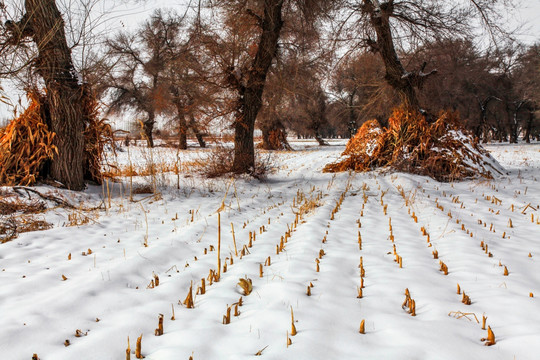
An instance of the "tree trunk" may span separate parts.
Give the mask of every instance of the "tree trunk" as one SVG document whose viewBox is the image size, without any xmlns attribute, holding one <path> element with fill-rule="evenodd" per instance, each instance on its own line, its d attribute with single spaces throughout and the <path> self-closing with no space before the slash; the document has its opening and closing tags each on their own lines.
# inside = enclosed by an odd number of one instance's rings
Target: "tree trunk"
<svg viewBox="0 0 540 360">
<path fill-rule="evenodd" d="M 203 135 L 198 127 L 194 117 L 192 113 L 189 116 L 189 127 L 191 128 L 195 135 L 200 147 L 205 149 L 206 145 L 206 144 L 204 140 Z"/>
<path fill-rule="evenodd" d="M 155 122 L 155 115 L 153 111 L 149 111 L 151 112 L 148 112 L 148 118 L 147 120 L 143 122 L 143 136 L 147 142 L 147 146 L 151 148 L 155 147 L 154 146 L 153 135 L 153 130 Z"/>
<path fill-rule="evenodd" d="M 233 173 L 249 173 L 255 168 L 254 137 L 254 125 L 259 111 L 262 105 L 262 96 L 268 71 L 277 53 L 278 42 L 282 26 L 283 26 L 282 15 L 283 0 L 264 0 L 264 14 L 261 21 L 262 33 L 260 37 L 256 54 L 254 59 L 247 74 L 243 74 L 244 78 L 245 86 L 239 81 L 237 87 L 239 98 L 239 109 L 234 123 L 235 133 L 235 138 L 234 157 L 232 169 Z"/>
<path fill-rule="evenodd" d="M 528 113 L 529 116 L 528 117 L 526 124 L 525 130 L 524 139 L 526 142 L 526 143 L 530 143 L 530 139 L 531 135 L 532 125 L 534 118 L 534 112 L 529 110 Z"/>
<path fill-rule="evenodd" d="M 349 97 L 349 101 L 348 105 L 349 111 L 349 115 L 348 128 L 349 138 L 353 138 L 356 134 L 357 130 L 356 118 L 354 108 L 354 98 L 358 89 L 355 88 Z"/>
<path fill-rule="evenodd" d="M 287 136 L 285 128 L 281 122 L 277 119 L 273 119 L 268 121 L 266 121 L 261 127 L 263 144 L 262 142 L 262 148 L 266 150 L 293 150 L 287 140 Z"/>
<path fill-rule="evenodd" d="M 377 41 L 371 44 L 373 50 L 380 53 L 384 63 L 386 72 L 385 78 L 389 85 L 393 87 L 399 94 L 402 104 L 413 109 L 420 110 L 419 101 L 414 87 L 421 88 L 428 76 L 437 72 L 435 71 L 425 74 L 423 72 L 425 63 L 419 71 L 411 72 L 406 71 L 399 59 L 394 45 L 390 21 L 390 18 L 393 13 L 393 1 L 389 1 L 379 5 L 379 1 L 372 0 L 364 2 L 363 10 L 369 14 L 371 24 L 377 35 Z"/>
<path fill-rule="evenodd" d="M 83 93 L 75 70 L 72 63 L 71 53 L 66 41 L 64 26 L 64 22 L 54 0 L 25 0 L 26 16 L 22 19 L 28 22 L 24 25 L 29 28 L 34 41 L 38 49 L 38 56 L 35 63 L 37 73 L 42 76 L 47 90 L 47 99 L 50 109 L 50 130 L 56 133 L 54 144 L 58 147 L 58 152 L 52 161 L 49 174 L 51 178 L 61 183 L 69 189 L 76 190 L 84 189 L 84 174 L 83 167 L 85 146 L 84 141 L 84 113 L 81 105 Z"/>
<path fill-rule="evenodd" d="M 179 135 L 179 140 L 178 149 L 184 150 L 187 149 L 187 134 L 188 128 L 187 123 L 185 117 L 184 108 L 181 103 L 181 102 L 176 101 L 177 115 L 178 123 L 179 131 L 178 129 Z"/>
</svg>

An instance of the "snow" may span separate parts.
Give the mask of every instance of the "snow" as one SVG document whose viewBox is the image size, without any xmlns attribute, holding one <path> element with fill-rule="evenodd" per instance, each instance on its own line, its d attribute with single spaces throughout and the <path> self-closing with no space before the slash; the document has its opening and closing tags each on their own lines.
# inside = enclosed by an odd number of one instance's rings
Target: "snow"
<svg viewBox="0 0 540 360">
<path fill-rule="evenodd" d="M 508 172 L 491 180 L 472 180 L 456 183 L 440 183 L 429 178 L 399 173 L 321 173 L 323 167 L 343 153 L 344 140 L 322 148 L 309 141 L 294 141 L 295 152 L 278 152 L 273 157 L 277 170 L 262 182 L 250 179 L 203 179 L 194 170 L 180 175 L 180 189 L 176 189 L 177 175 L 158 175 L 159 197 L 141 193 L 129 202 L 129 178 L 109 184 L 110 206 L 106 187 L 93 186 L 81 194 L 40 186 L 38 192 L 51 192 L 85 208 L 105 203 L 108 208 L 89 212 L 52 207 L 41 216 L 55 226 L 50 230 L 20 234 L 16 240 L 0 245 L 0 351 L 3 359 L 30 359 L 35 352 L 42 359 L 124 359 L 129 335 L 133 360 L 136 338 L 142 334 L 142 354 L 148 359 L 251 359 L 262 348 L 262 359 L 294 359 L 536 359 L 540 350 L 540 276 L 539 207 L 540 145 L 487 145 L 492 155 Z M 152 151 L 133 147 L 114 160 L 124 165 L 131 161 L 141 168 L 148 161 L 176 163 L 176 149 L 158 148 Z M 229 267 L 211 287 L 206 279 L 206 295 L 195 295 L 195 291 L 217 262 L 217 250 L 218 212 L 221 207 L 221 259 Z M 293 224 L 305 199 L 311 200 L 280 254 L 276 255 L 276 246 Z M 247 255 L 235 257 L 230 223 L 233 223 L 238 252 L 248 243 L 250 230 L 257 235 Z M 482 314 L 496 336 L 496 345 L 483 346 Z M 183 164 L 202 158 L 207 151 L 192 149 L 178 153 Z M 227 308 L 238 301 L 242 295 L 244 303 L 228 325 L 221 324 Z M 407 287 L 416 303 L 416 317 L 402 308 Z M 253 283 L 253 293 L 244 297 L 237 281 L 247 276 Z M 193 281 L 195 308 L 181 306 Z M 298 333 L 287 347 L 286 335 L 291 330 L 291 306 Z M 154 336 L 159 314 L 164 314 L 164 335 Z M 457 283 L 473 302 L 465 306 L 456 291 Z M 361 279 L 360 258 L 365 271 L 363 297 L 357 298 Z M 402 268 L 394 261 L 393 244 L 403 260 Z M 263 267 L 263 278 L 259 277 L 259 267 L 270 255 L 271 265 Z M 147 288 L 155 273 L 159 278 L 159 287 Z M 134 177 L 135 184 L 149 184 L 151 179 Z M 449 266 L 446 277 L 440 270 L 439 260 Z M 322 248 L 325 253 L 316 272 L 316 261 Z M 365 334 L 359 334 L 359 325 L 365 318 Z M 491 257 L 479 246 L 486 243 Z M 509 275 L 503 276 L 503 266 L 508 267 Z M 311 297 L 305 292 L 312 282 Z M 362 239 L 362 250 L 358 244 L 358 232 Z M 390 240 L 390 222 L 395 242 Z M 422 236 L 422 226 L 431 237 Z M 78 328 L 85 334 L 76 338 Z M 432 257 L 436 248 L 439 259 Z"/>
</svg>

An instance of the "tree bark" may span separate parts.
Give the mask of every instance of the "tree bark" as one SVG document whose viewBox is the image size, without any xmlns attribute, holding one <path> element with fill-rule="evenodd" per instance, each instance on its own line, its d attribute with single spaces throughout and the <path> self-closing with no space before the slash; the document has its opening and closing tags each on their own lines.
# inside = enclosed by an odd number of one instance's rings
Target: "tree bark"
<svg viewBox="0 0 540 360">
<path fill-rule="evenodd" d="M 50 130 L 56 133 L 54 144 L 58 147 L 58 152 L 52 161 L 50 169 L 50 177 L 72 190 L 81 190 L 85 188 L 83 167 L 85 146 L 84 141 L 84 111 L 81 105 L 83 92 L 71 59 L 71 53 L 67 43 L 65 35 L 64 22 L 54 0 L 25 0 L 25 6 L 26 14 L 24 18 L 28 22 L 24 25 L 30 29 L 30 33 L 38 49 L 38 56 L 35 61 L 36 71 L 43 79 L 47 90 L 47 99 L 50 110 Z"/>
<path fill-rule="evenodd" d="M 393 13 L 393 1 L 389 1 L 379 5 L 379 1 L 373 0 L 364 0 L 363 10 L 369 14 L 371 24 L 377 35 L 377 41 L 371 44 L 373 50 L 380 53 L 384 63 L 386 72 L 385 78 L 389 85 L 393 87 L 398 93 L 403 104 L 409 108 L 420 110 L 420 106 L 415 87 L 421 88 L 428 76 L 437 72 L 435 71 L 425 74 L 423 72 L 425 63 L 420 70 L 413 72 L 406 71 L 398 57 L 394 44 L 390 21 L 390 18 Z"/>
<path fill-rule="evenodd" d="M 153 130 L 155 122 L 155 114 L 152 110 L 148 112 L 148 119 L 143 122 L 143 130 L 142 128 L 144 138 L 147 142 L 147 146 L 151 148 L 155 147 L 154 146 L 153 135 Z"/>
<path fill-rule="evenodd" d="M 277 119 L 273 119 L 271 120 L 267 120 L 261 127 L 263 144 L 262 142 L 262 148 L 266 150 L 292 150 L 292 148 L 288 142 L 287 137 L 286 130 L 282 123 Z"/>
<path fill-rule="evenodd" d="M 181 102 L 177 101 L 176 100 L 177 116 L 179 130 L 178 131 L 179 141 L 178 148 L 182 150 L 186 150 L 187 148 L 187 134 L 188 128 L 185 116 L 184 109 Z"/>
<path fill-rule="evenodd" d="M 190 114 L 189 119 L 189 127 L 191 128 L 195 135 L 200 147 L 205 149 L 206 145 L 206 144 L 204 140 L 203 134 L 198 127 L 193 115 L 194 114 Z"/>
<path fill-rule="evenodd" d="M 238 109 L 234 125 L 235 133 L 234 141 L 235 143 L 232 170 L 235 173 L 248 173 L 252 172 L 255 166 L 254 137 L 254 127 L 257 116 L 262 104 L 262 96 L 268 71 L 277 53 L 278 43 L 282 26 L 283 26 L 282 15 L 283 0 L 264 0 L 264 12 L 261 23 L 262 33 L 260 37 L 256 54 L 254 59 L 245 77 L 237 82 L 238 99 Z"/>
</svg>

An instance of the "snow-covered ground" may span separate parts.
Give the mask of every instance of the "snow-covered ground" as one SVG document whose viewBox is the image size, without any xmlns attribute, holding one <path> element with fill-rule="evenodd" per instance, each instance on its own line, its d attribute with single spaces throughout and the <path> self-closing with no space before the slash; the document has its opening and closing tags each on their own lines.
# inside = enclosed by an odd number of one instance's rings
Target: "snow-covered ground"
<svg viewBox="0 0 540 360">
<path fill-rule="evenodd" d="M 268 359 L 538 359 L 540 352 L 540 183 L 540 145 L 492 145 L 486 146 L 510 173 L 494 180 L 475 180 L 445 184 L 423 177 L 395 173 L 323 174 L 320 170 L 344 150 L 344 142 L 321 148 L 308 141 L 292 143 L 298 151 L 273 154 L 277 170 L 262 182 L 250 179 L 204 179 L 192 171 L 179 175 L 159 175 L 152 179 L 133 178 L 134 187 L 151 184 L 159 187 L 160 195 L 139 194 L 129 201 L 130 177 L 103 187 L 91 187 L 82 194 L 37 187 L 43 193 L 50 191 L 88 209 L 104 201 L 106 209 L 89 211 L 52 208 L 41 216 L 55 226 L 49 230 L 21 234 L 16 240 L 0 245 L 0 359 L 31 359 L 34 352 L 43 360 L 82 359 L 125 359 L 128 336 L 134 360 L 136 338 L 142 334 L 142 355 L 149 359 L 251 359 L 258 353 Z M 188 164 L 204 155 L 196 148 L 181 152 L 160 147 L 151 152 L 133 147 L 119 154 L 118 163 L 143 167 L 151 163 Z M 217 270 L 218 210 L 221 222 L 221 266 L 220 281 L 209 285 L 209 270 Z M 483 316 L 495 335 L 496 345 L 484 346 Z M 404 306 L 406 288 L 417 306 L 415 317 Z M 253 290 L 247 297 L 238 284 L 240 277 L 252 280 Z M 182 305 L 193 283 L 194 309 Z M 163 335 L 155 336 L 159 314 L 164 314 Z M 471 305 L 462 303 L 463 294 L 457 294 L 457 286 L 469 296 Z M 207 293 L 195 294 L 204 277 Z M 291 337 L 291 307 L 297 334 Z M 229 306 L 231 310 L 230 324 L 222 324 Z M 447 276 L 441 270 L 441 262 L 448 268 Z M 239 316 L 233 314 L 240 298 Z M 234 228 L 237 256 L 230 227 Z M 363 319 L 366 333 L 358 332 Z M 159 286 L 149 286 L 158 276 Z M 250 232 L 256 235 L 249 247 Z"/>
</svg>

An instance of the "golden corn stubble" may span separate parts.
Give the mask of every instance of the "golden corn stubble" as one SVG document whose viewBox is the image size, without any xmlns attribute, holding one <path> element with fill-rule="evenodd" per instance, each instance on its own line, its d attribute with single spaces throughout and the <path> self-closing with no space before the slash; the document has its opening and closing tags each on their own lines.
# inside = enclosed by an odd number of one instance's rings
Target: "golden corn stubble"
<svg viewBox="0 0 540 360">
<path fill-rule="evenodd" d="M 126 350 L 126 360 L 130 360 L 130 355 L 131 351 L 129 337 L 128 335 L 128 346 Z M 37 356 L 36 355 L 36 360 L 38 360 Z"/>
<path fill-rule="evenodd" d="M 201 285 L 202 286 L 198 287 L 196 295 L 197 294 L 204 295 L 206 291 L 206 287 L 205 280 L 203 277 L 201 280 Z"/>
<path fill-rule="evenodd" d="M 484 345 L 489 346 L 495 345 L 496 343 L 494 334 L 490 327 L 491 326 L 488 326 L 487 331 L 488 333 L 487 338 L 482 338 L 481 341 L 485 341 Z"/>
<path fill-rule="evenodd" d="M 287 349 L 291 344 L 292 346 L 292 341 L 289 336 L 288 331 L 287 332 L 286 336 L 287 340 Z"/>
<path fill-rule="evenodd" d="M 416 316 L 416 312 L 415 300 L 411 299 L 409 299 L 409 312 L 411 315 L 412 316 Z"/>
<path fill-rule="evenodd" d="M 159 328 L 155 329 L 155 336 L 159 336 L 163 335 L 163 320 L 164 316 L 163 314 L 159 314 L 158 321 L 158 327 Z"/>
<path fill-rule="evenodd" d="M 365 334 L 365 319 L 363 319 L 360 324 L 359 333 L 361 334 Z"/>
<path fill-rule="evenodd" d="M 486 326 L 487 316 L 483 315 L 482 318 L 482 330 L 486 330 Z"/>
<path fill-rule="evenodd" d="M 512 219 L 509 219 L 508 224 L 508 226 L 509 228 L 513 228 Z"/>
<path fill-rule="evenodd" d="M 232 222 L 231 223 L 231 229 L 233 241 L 235 253 L 235 256 L 238 256 L 237 245 L 236 246 L 235 235 L 234 226 Z M 232 262 L 232 257 L 231 260 Z"/>
<path fill-rule="evenodd" d="M 263 266 L 264 265 L 260 264 L 259 269 L 259 277 L 262 278 L 263 276 Z"/>
<path fill-rule="evenodd" d="M 193 298 L 192 289 L 193 291 L 193 286 L 192 281 L 190 287 L 190 288 L 185 300 L 184 299 L 183 304 L 188 308 L 194 308 Z"/>
<path fill-rule="evenodd" d="M 217 268 L 218 272 L 217 277 L 217 281 L 215 282 L 219 281 L 221 273 L 221 260 L 220 256 L 221 240 L 221 223 L 220 212 L 218 212 L 218 241 L 217 260 Z"/>
<path fill-rule="evenodd" d="M 291 336 L 295 336 L 297 333 L 296 326 L 295 328 L 294 321 L 295 323 L 294 318 L 293 309 L 291 305 Z"/>
<path fill-rule="evenodd" d="M 66 281 L 68 278 L 66 276 L 62 275 L 62 281 Z"/>
<path fill-rule="evenodd" d="M 307 296 L 311 296 L 311 288 L 308 284 L 307 289 Z"/>
<path fill-rule="evenodd" d="M 137 339 L 136 344 L 136 348 L 135 355 L 137 359 L 141 359 L 144 358 L 141 353 L 141 349 L 142 333 Z"/>
<path fill-rule="evenodd" d="M 226 315 L 223 316 L 223 324 L 230 324 L 231 314 L 231 307 L 230 307 L 227 305 Z"/>
<path fill-rule="evenodd" d="M 457 284 L 457 294 L 461 294 L 461 289 L 459 284 Z"/>
<path fill-rule="evenodd" d="M 174 321 L 175 319 L 174 305 L 172 304 L 171 303 L 172 313 L 171 320 Z"/>
<path fill-rule="evenodd" d="M 235 305 L 234 312 L 234 316 L 236 317 L 240 315 L 240 312 L 238 308 L 239 306 L 237 302 Z"/>
<path fill-rule="evenodd" d="M 271 264 L 271 258 L 269 255 L 265 262 L 265 266 L 270 266 Z"/>
<path fill-rule="evenodd" d="M 68 260 L 71 260 L 71 253 L 69 253 L 68 256 Z"/>
<path fill-rule="evenodd" d="M 435 250 L 433 252 L 432 250 L 433 257 L 434 259 L 438 259 L 438 252 L 439 251 Z"/>
<path fill-rule="evenodd" d="M 358 293 L 357 298 L 363 298 L 363 292 L 361 287 L 357 287 L 357 291 Z"/>
<path fill-rule="evenodd" d="M 409 289 L 407 287 L 405 290 L 405 295 L 406 297 L 402 305 L 402 309 L 403 308 L 409 307 L 410 295 Z"/>
<path fill-rule="evenodd" d="M 462 297 L 462 303 L 466 305 L 471 305 L 472 302 L 471 301 L 469 296 L 464 293 L 466 292 L 463 292 Z"/>
<path fill-rule="evenodd" d="M 247 296 L 252 292 L 253 288 L 252 282 L 251 279 L 247 278 L 240 278 L 238 284 L 242 289 L 244 293 L 245 296 Z"/>
<path fill-rule="evenodd" d="M 65 348 L 66 347 L 72 344 L 70 343 L 69 339 L 66 339 L 64 343 Z"/>
<path fill-rule="evenodd" d="M 508 276 L 509 274 L 509 272 L 506 266 L 504 266 L 504 270 L 503 274 L 504 276 Z"/>
</svg>

